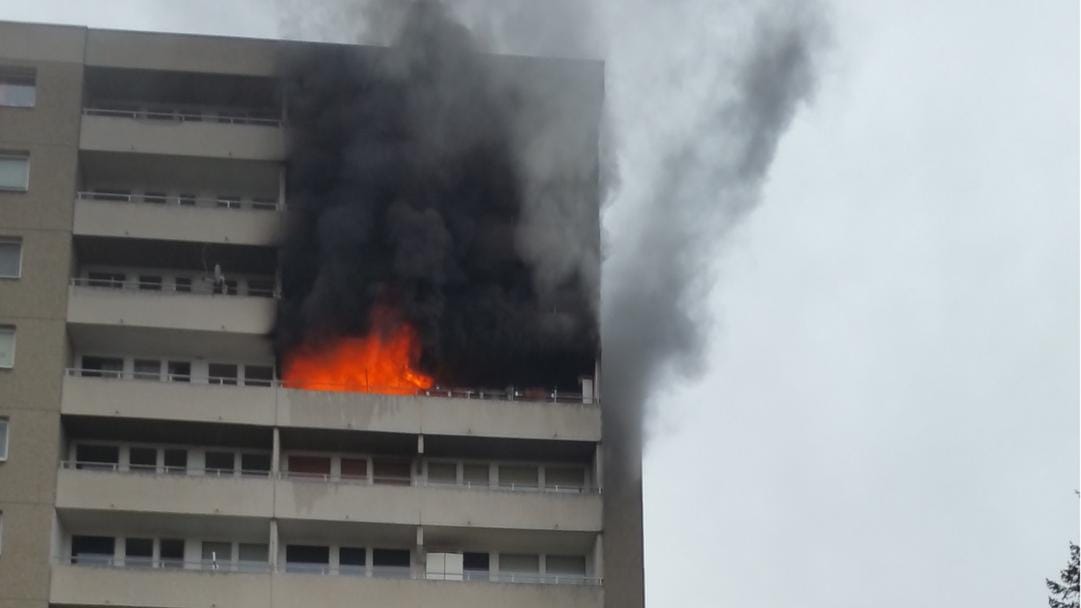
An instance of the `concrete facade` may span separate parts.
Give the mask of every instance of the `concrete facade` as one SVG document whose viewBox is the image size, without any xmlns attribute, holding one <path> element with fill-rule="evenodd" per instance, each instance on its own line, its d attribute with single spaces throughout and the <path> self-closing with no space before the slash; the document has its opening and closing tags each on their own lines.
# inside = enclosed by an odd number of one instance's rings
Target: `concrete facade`
<svg viewBox="0 0 1081 608">
<path fill-rule="evenodd" d="M 288 201 L 283 199 L 288 127 L 282 100 L 270 118 L 232 119 L 246 108 L 163 109 L 138 98 L 90 98 L 88 82 L 174 74 L 277 85 L 291 55 L 305 48 L 303 43 L 116 31 L 0 22 L 0 75 L 32 73 L 36 97 L 31 108 L 0 106 L 0 153 L 29 157 L 29 184 L 25 191 L 0 190 L 0 237 L 21 241 L 20 276 L 0 279 L 0 327 L 15 329 L 14 366 L 0 369 L 0 418 L 7 422 L 7 459 L 0 462 L 0 608 L 43 608 L 47 606 L 250 607 L 356 603 L 415 606 L 630 607 L 642 605 L 641 484 L 618 469 L 605 472 L 610 446 L 637 445 L 617 438 L 596 395 L 576 399 L 465 394 L 397 396 L 306 391 L 280 385 L 268 333 L 274 324 L 276 255 Z M 597 65 L 559 61 L 559 77 L 587 81 L 602 92 L 604 75 Z M 596 133 L 601 101 L 574 100 L 560 112 L 582 105 L 578 132 Z M 547 62 L 517 57 L 499 68 L 544 75 Z M 218 263 L 231 281 L 208 292 L 208 276 Z M 432 575 L 432 563 L 465 565 Z"/>
</svg>

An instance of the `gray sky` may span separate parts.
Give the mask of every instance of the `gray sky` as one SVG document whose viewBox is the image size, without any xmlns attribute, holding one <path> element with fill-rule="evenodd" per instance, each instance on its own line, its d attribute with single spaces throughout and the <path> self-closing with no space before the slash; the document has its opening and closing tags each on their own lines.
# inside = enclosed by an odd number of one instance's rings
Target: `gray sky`
<svg viewBox="0 0 1081 608">
<path fill-rule="evenodd" d="M 713 277 L 704 308 L 711 317 L 700 375 L 665 386 L 654 399 L 646 461 L 647 598 L 653 606 L 888 607 L 967 605 L 1006 607 L 1045 605 L 1043 580 L 1065 565 L 1067 540 L 1078 538 L 1078 287 L 1078 5 L 1076 1 L 837 0 L 827 5 L 832 37 L 812 104 L 801 108 L 780 144 L 757 208 L 715 244 L 702 276 Z M 727 61 L 743 30 L 711 21 L 629 0 L 597 16 L 609 42 L 612 95 L 648 90 L 674 65 L 686 71 L 691 85 L 702 65 Z M 71 22 L 106 27 L 274 36 L 279 17 L 253 2 L 52 1 L 0 3 L 0 19 Z M 629 150 L 641 155 L 653 133 L 677 136 L 681 117 L 695 111 L 695 86 L 645 98 L 624 115 L 657 111 L 658 119 L 619 125 Z M 714 1 L 737 24 L 743 3 Z M 619 214 L 611 210 L 605 227 L 619 231 Z M 625 189 L 641 187 L 624 165 Z M 689 0 L 658 5 L 697 7 Z"/>
</svg>

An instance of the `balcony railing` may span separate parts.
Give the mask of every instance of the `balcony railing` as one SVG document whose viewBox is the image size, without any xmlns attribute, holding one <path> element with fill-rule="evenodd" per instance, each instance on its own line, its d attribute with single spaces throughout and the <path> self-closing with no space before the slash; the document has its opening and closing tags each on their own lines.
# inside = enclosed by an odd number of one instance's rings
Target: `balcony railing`
<svg viewBox="0 0 1081 608">
<path fill-rule="evenodd" d="M 179 194 L 173 195 L 152 192 L 136 193 L 118 190 L 91 190 L 76 192 L 76 200 L 112 202 L 120 202 L 151 205 L 242 210 L 275 211 L 282 207 L 275 198 L 253 197 L 247 198 L 231 196 L 202 197 L 194 195 Z"/>
<path fill-rule="evenodd" d="M 83 108 L 83 114 L 89 116 L 119 117 L 157 122 L 174 122 L 178 123 L 191 122 L 199 122 L 279 127 L 283 124 L 281 119 L 272 115 L 270 111 L 233 108 L 175 106 L 152 104 L 99 103 L 92 107 Z"/>
<path fill-rule="evenodd" d="M 596 407 L 600 405 L 596 398 L 586 401 L 582 394 L 555 390 L 547 391 L 509 389 L 501 390 L 436 388 L 428 389 L 419 389 L 414 393 L 402 395 L 400 387 L 384 387 L 372 386 L 366 391 L 354 391 L 343 385 L 314 385 L 307 383 L 303 386 L 293 386 L 283 380 L 265 380 L 241 382 L 235 377 L 221 378 L 192 376 L 176 374 L 154 375 L 141 375 L 115 370 L 92 370 L 76 368 L 66 368 L 66 374 L 70 376 L 98 377 L 119 380 L 169 381 L 191 383 L 257 386 L 301 390 L 311 390 L 353 392 L 437 398 L 473 399 L 499 401 L 511 401 L 525 404 L 546 403 L 556 403 L 569 406 Z M 72 280 L 72 284 L 106 288 L 138 290 L 137 283 L 115 281 L 113 287 L 96 284 L 108 281 L 78 278 Z"/>
<path fill-rule="evenodd" d="M 366 486 L 389 485 L 424 488 L 470 490 L 521 493 L 540 493 L 570 495 L 600 495 L 601 489 L 572 485 L 554 485 L 497 484 L 466 482 L 452 483 L 402 477 L 331 475 L 282 471 L 275 473 L 264 470 L 180 467 L 173 467 L 161 465 L 128 465 L 124 469 L 116 462 L 61 460 L 60 469 L 94 472 L 107 472 L 144 475 L 187 476 L 197 476 L 217 478 L 268 478 L 306 482 L 339 483 L 362 485 Z"/>
<path fill-rule="evenodd" d="M 277 569 L 265 562 L 204 560 L 196 561 L 144 558 L 117 558 L 111 555 L 97 554 L 81 554 L 57 559 L 59 564 L 87 567 L 141 570 L 157 569 L 162 570 L 268 574 L 274 572 L 328 576 L 349 576 L 386 579 L 455 581 L 523 584 L 596 586 L 603 584 L 603 578 L 574 574 L 553 574 L 475 571 L 466 571 L 462 573 L 435 573 L 415 572 L 410 567 L 392 566 L 357 566 L 302 563 L 281 563 Z"/>
<path fill-rule="evenodd" d="M 68 283 L 72 286 L 86 288 L 94 288 L 110 290 L 134 291 L 144 294 L 154 293 L 168 295 L 239 296 L 271 298 L 280 299 L 280 293 L 275 289 L 263 289 L 248 287 L 242 292 L 236 284 L 217 282 L 210 280 L 201 280 L 180 284 L 173 282 L 158 281 L 152 282 L 141 282 L 137 280 L 126 280 L 100 278 L 72 277 Z"/>
</svg>

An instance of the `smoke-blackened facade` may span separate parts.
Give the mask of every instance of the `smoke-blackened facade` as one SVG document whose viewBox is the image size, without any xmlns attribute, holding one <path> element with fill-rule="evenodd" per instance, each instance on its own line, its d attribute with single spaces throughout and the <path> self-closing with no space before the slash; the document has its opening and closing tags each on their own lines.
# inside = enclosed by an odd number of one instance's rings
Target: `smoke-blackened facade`
<svg viewBox="0 0 1081 608">
<path fill-rule="evenodd" d="M 275 335 L 279 358 L 300 347 L 314 348 L 338 338 L 393 330 L 386 324 L 409 323 L 419 336 L 418 366 L 444 386 L 575 386 L 580 375 L 592 375 L 599 342 L 596 310 L 599 237 L 597 173 L 597 128 L 602 87 L 599 69 L 583 76 L 577 62 L 552 62 L 543 66 L 532 60 L 481 54 L 466 30 L 451 22 L 436 5 L 416 4 L 394 45 L 388 48 L 320 46 L 295 58 L 285 90 L 291 137 L 287 179 L 290 208 L 281 262 L 282 298 Z M 373 326 L 373 308 L 394 313 L 374 315 L 381 326 Z"/>
</svg>

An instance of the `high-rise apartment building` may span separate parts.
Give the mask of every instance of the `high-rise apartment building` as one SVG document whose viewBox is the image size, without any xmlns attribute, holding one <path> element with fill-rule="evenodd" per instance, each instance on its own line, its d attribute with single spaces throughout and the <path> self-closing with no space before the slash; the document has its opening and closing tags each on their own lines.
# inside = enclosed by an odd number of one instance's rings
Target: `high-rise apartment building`
<svg viewBox="0 0 1081 608">
<path fill-rule="evenodd" d="M 0 608 L 88 607 L 239 608 L 334 606 L 632 607 L 643 602 L 640 552 L 641 505 L 604 504 L 608 495 L 640 496 L 640 490 L 605 491 L 623 481 L 619 464 L 604 461 L 608 446 L 622 439 L 606 436 L 598 387 L 586 377 L 579 393 L 433 391 L 419 396 L 298 390 L 281 385 L 271 339 L 278 293 L 278 248 L 286 215 L 287 100 L 279 94 L 284 62 L 305 43 L 99 30 L 77 27 L 0 22 Z M 516 58 L 538 68 L 604 80 L 598 63 Z"/>
</svg>

